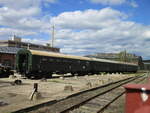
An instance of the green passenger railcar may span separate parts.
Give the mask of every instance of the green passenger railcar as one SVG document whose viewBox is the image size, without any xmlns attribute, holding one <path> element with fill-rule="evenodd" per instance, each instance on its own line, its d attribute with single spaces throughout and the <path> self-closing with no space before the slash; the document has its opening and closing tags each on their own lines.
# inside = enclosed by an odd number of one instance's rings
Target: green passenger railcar
<svg viewBox="0 0 150 113">
<path fill-rule="evenodd" d="M 22 49 L 20 50 L 19 50 L 16 56 L 16 66 L 17 72 L 21 73 L 30 78 L 30 77 L 34 76 L 35 77 L 41 77 L 39 78 L 45 77 L 49 77 L 54 73 L 62 73 L 60 74 L 69 73 L 81 75 L 89 74 L 95 74 L 101 72 L 108 72 L 112 73 L 119 72 L 136 72 L 138 67 L 137 65 L 133 64 L 126 63 L 114 61 L 107 60 L 101 59 L 92 58 L 77 56 L 61 54 L 62 53 L 57 53 L 44 51 L 32 50 Z"/>
</svg>

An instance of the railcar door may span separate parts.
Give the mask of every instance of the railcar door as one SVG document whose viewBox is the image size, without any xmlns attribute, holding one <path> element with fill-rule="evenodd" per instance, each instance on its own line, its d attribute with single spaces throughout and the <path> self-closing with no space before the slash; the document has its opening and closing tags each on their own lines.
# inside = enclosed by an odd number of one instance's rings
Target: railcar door
<svg viewBox="0 0 150 113">
<path fill-rule="evenodd" d="M 19 72 L 22 74 L 26 74 L 28 71 L 28 54 L 27 53 L 25 54 L 19 54 Z"/>
</svg>

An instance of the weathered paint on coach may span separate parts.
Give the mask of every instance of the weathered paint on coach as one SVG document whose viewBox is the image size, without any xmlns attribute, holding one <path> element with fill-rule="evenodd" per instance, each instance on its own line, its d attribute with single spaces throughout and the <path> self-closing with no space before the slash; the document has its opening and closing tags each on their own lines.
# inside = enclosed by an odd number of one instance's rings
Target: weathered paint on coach
<svg viewBox="0 0 150 113">
<path fill-rule="evenodd" d="M 137 70 L 137 66 L 138 65 L 129 63 L 114 61 L 102 59 L 91 58 L 79 56 L 67 55 L 59 53 L 50 52 L 33 50 L 21 49 L 22 50 L 18 51 L 16 61 L 17 66 L 17 71 L 21 73 L 27 74 L 36 73 L 41 73 L 41 72 L 46 74 L 49 73 L 66 73 L 71 72 L 72 74 L 76 73 L 79 74 L 83 74 L 105 72 L 136 72 Z"/>
</svg>

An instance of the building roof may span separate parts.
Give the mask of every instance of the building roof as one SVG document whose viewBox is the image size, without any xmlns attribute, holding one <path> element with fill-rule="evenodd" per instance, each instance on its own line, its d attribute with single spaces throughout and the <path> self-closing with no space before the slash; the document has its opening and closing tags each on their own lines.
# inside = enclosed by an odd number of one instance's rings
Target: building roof
<svg viewBox="0 0 150 113">
<path fill-rule="evenodd" d="M 87 55 L 85 56 L 87 57 L 91 57 L 105 59 L 119 59 L 120 58 L 119 53 L 95 53 L 97 54 Z M 137 56 L 134 54 L 127 53 L 127 55 L 133 56 L 131 57 L 135 59 L 138 58 L 140 57 L 138 56 Z"/>
<path fill-rule="evenodd" d="M 146 64 L 150 65 L 150 60 L 143 60 L 143 63 Z"/>
<path fill-rule="evenodd" d="M 27 42 L 20 42 L 12 40 L 0 40 L 0 46 L 1 46 L 5 47 L 3 46 L 10 47 L 24 48 L 28 48 L 29 46 L 30 49 L 41 50 L 52 51 L 56 52 L 60 52 L 60 48 L 45 46 L 46 45 L 35 44 Z"/>
<path fill-rule="evenodd" d="M 112 58 L 115 59 L 115 58 L 119 58 L 118 53 L 97 53 L 97 54 L 91 55 L 91 57 L 93 56 L 93 57 L 96 57 L 96 58 L 112 59 Z M 90 56 L 90 55 L 89 56 Z"/>
<path fill-rule="evenodd" d="M 19 51 L 18 50 L 22 49 L 21 48 L 13 47 L 2 47 L 4 46 L 0 47 L 0 53 L 15 54 Z"/>
<path fill-rule="evenodd" d="M 150 60 L 143 60 L 143 62 L 147 62 L 150 63 Z"/>
</svg>

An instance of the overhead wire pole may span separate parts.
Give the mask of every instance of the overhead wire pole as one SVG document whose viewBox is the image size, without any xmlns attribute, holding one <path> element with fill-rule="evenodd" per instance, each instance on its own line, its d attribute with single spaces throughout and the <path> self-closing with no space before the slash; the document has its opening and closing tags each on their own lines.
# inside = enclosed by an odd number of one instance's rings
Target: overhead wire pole
<svg viewBox="0 0 150 113">
<path fill-rule="evenodd" d="M 55 35 L 54 37 L 55 33 L 54 28 L 55 30 L 54 24 L 52 27 L 52 38 L 51 47 L 54 47 L 54 43 Z"/>
</svg>

